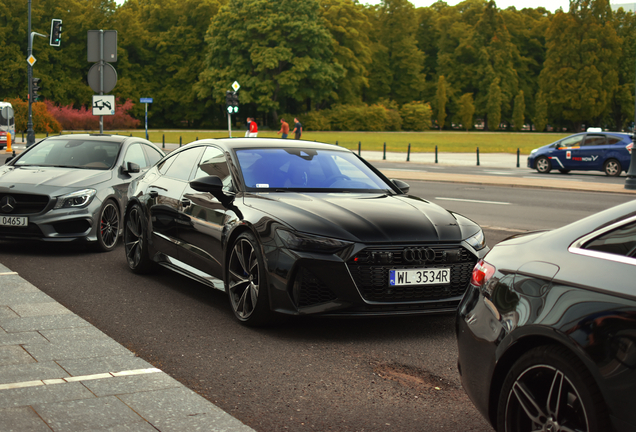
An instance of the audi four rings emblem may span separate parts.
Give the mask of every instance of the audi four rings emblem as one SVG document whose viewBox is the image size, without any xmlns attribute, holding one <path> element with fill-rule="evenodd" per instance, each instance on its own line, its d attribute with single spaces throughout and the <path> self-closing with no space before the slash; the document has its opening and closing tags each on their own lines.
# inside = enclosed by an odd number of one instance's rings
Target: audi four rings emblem
<svg viewBox="0 0 636 432">
<path fill-rule="evenodd" d="M 429 262 L 434 260 L 436 256 L 436 252 L 431 248 L 421 248 L 414 247 L 410 248 L 405 248 L 402 255 L 404 261 L 409 263 L 414 262 L 418 262 L 425 261 Z"/>
<path fill-rule="evenodd" d="M 1 198 L 0 201 L 0 210 L 4 213 L 8 213 L 12 212 L 15 208 L 17 203 L 14 197 L 7 195 Z"/>
</svg>

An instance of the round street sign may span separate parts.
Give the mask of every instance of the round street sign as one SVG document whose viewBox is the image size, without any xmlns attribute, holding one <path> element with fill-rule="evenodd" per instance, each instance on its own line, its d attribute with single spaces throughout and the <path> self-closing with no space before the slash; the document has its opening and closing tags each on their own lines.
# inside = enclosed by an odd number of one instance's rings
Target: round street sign
<svg viewBox="0 0 636 432">
<path fill-rule="evenodd" d="M 113 90 L 117 82 L 117 73 L 114 67 L 109 63 L 104 63 L 103 85 L 103 89 L 100 89 L 100 63 L 95 63 L 89 70 L 87 79 L 88 83 L 92 90 L 98 93 L 98 92 L 108 93 Z"/>
<path fill-rule="evenodd" d="M 239 83 L 236 80 L 232 85 L 232 87 L 234 91 L 238 91 L 240 87 Z"/>
</svg>

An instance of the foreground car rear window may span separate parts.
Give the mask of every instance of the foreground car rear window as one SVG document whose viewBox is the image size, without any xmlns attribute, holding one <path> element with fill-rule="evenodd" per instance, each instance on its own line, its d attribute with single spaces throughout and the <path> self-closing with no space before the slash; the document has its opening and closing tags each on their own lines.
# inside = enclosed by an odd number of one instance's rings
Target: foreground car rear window
<svg viewBox="0 0 636 432">
<path fill-rule="evenodd" d="M 359 190 L 387 191 L 392 189 L 366 165 L 352 153 L 339 151 L 290 148 L 261 148 L 257 149 L 243 149 L 236 152 L 247 189 L 272 189 Z"/>
</svg>

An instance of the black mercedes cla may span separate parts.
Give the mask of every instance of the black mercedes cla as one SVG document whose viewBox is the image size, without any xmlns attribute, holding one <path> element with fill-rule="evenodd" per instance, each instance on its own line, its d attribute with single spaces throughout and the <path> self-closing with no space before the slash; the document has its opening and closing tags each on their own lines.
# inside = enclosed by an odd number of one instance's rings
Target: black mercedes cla
<svg viewBox="0 0 636 432">
<path fill-rule="evenodd" d="M 457 331 L 459 350 L 459 368 L 463 386 L 476 406 L 498 431 L 514 432 L 535 431 L 636 431 L 636 273 L 636 201 L 632 201 L 591 216 L 556 230 L 517 236 L 499 243 L 475 266 L 471 282 L 458 310 Z"/>
<path fill-rule="evenodd" d="M 353 152 L 334 145 L 273 139 L 211 139 L 193 142 L 171 153 L 130 185 L 125 220 L 124 240 L 127 262 L 134 273 L 146 273 L 159 264 L 207 285 L 227 292 L 231 306 L 238 320 L 249 325 L 265 325 L 284 315 L 307 315 L 370 316 L 443 312 L 454 312 L 469 282 L 474 264 L 488 252 L 482 229 L 466 217 L 448 211 L 422 198 L 408 195 L 408 184 L 398 180 L 391 181 Z"/>
</svg>

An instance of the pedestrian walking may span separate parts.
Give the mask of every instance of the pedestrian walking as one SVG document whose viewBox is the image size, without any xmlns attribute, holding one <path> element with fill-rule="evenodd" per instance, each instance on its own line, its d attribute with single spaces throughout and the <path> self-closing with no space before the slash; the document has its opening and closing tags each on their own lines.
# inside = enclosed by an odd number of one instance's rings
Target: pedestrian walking
<svg viewBox="0 0 636 432">
<path fill-rule="evenodd" d="M 298 140 L 301 138 L 302 132 L 302 125 L 297 118 L 294 118 L 294 122 L 295 122 L 294 126 L 295 126 L 294 130 L 292 131 L 295 135 L 295 139 Z"/>
<path fill-rule="evenodd" d="M 249 137 L 257 137 L 258 131 L 258 127 L 256 122 L 253 117 L 251 120 L 249 126 Z"/>
<path fill-rule="evenodd" d="M 281 128 L 279 132 L 276 134 L 282 134 L 281 138 L 285 140 L 288 136 L 289 132 L 289 125 L 285 120 L 284 118 L 281 118 L 280 123 L 281 121 Z"/>
<path fill-rule="evenodd" d="M 250 123 L 252 119 L 249 116 L 246 120 L 247 128 L 247 130 L 245 134 L 245 137 L 249 137 L 250 135 Z"/>
</svg>

